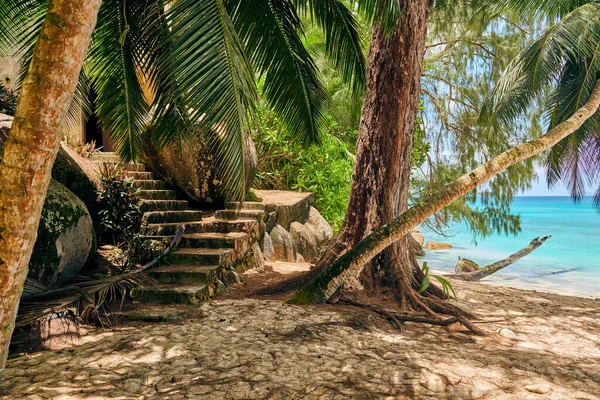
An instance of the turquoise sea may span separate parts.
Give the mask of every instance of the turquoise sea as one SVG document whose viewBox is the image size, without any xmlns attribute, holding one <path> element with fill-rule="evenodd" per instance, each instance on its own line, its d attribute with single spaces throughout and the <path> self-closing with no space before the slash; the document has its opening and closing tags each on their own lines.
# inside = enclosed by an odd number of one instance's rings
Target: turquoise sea
<svg viewBox="0 0 600 400">
<path fill-rule="evenodd" d="M 574 203 L 570 197 L 548 197 L 516 197 L 511 206 L 512 211 L 521 216 L 521 232 L 516 236 L 494 235 L 484 239 L 477 239 L 477 245 L 473 241 L 473 236 L 462 222 L 452 225 L 445 231 L 448 236 L 444 237 L 423 228 L 424 241 L 430 240 L 452 244 L 454 248 L 447 250 L 427 251 L 426 256 L 421 258 L 419 262 L 426 261 L 433 270 L 448 272 L 453 272 L 458 255 L 472 260 L 483 266 L 502 259 L 528 245 L 534 237 L 549 235 L 553 236 L 532 253 L 485 280 L 490 283 L 591 297 L 600 298 L 600 215 L 593 205 L 591 197 L 586 197 L 579 203 Z"/>
</svg>

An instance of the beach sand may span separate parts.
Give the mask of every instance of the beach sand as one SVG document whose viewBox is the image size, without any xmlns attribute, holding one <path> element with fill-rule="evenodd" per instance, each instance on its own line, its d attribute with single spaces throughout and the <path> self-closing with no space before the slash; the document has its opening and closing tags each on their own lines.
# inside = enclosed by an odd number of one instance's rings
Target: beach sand
<svg viewBox="0 0 600 400">
<path fill-rule="evenodd" d="M 256 284 L 282 279 L 284 269 L 248 275 L 246 286 L 241 285 L 229 295 L 212 301 L 178 322 L 166 323 L 135 323 L 104 331 L 92 329 L 73 346 L 31 354 L 12 360 L 0 380 L 0 393 L 7 399 L 133 399 L 375 399 L 600 399 L 600 301 L 477 283 L 453 282 L 458 295 L 457 304 L 479 317 L 478 326 L 490 333 L 484 337 L 472 335 L 456 324 L 446 328 L 406 322 L 403 332 L 393 329 L 385 322 L 361 308 L 333 305 L 303 307 L 288 305 L 283 298 L 248 297 Z"/>
</svg>

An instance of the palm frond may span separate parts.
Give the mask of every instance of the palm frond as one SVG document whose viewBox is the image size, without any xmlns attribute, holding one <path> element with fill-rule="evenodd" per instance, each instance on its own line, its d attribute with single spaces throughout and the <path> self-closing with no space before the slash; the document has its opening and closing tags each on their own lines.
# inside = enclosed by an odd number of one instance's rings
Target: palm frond
<svg viewBox="0 0 600 400">
<path fill-rule="evenodd" d="M 512 123 L 526 112 L 529 106 L 560 78 L 563 68 L 568 60 L 574 60 L 593 57 L 595 45 L 600 39 L 600 25 L 598 21 L 599 6 L 595 4 L 588 4 L 574 10 L 550 28 L 539 38 L 532 43 L 511 62 L 496 86 L 487 99 L 482 110 L 482 117 L 495 124 L 500 123 Z"/>
<path fill-rule="evenodd" d="M 384 31 L 389 33 L 400 19 L 400 0 L 362 0 L 355 3 L 359 12 L 366 18 L 369 23 L 381 25 L 384 29 Z"/>
<path fill-rule="evenodd" d="M 590 0 L 554 0 L 550 1 L 546 0 L 479 0 L 481 7 L 485 7 L 489 8 L 495 12 L 502 12 L 508 9 L 513 10 L 520 13 L 529 15 L 542 16 L 550 18 L 561 18 L 568 14 L 575 9 L 591 2 Z"/>
<path fill-rule="evenodd" d="M 88 57 L 86 72 L 97 95 L 97 105 L 96 112 L 104 130 L 114 143 L 117 151 L 125 161 L 134 160 L 138 157 L 141 145 L 141 137 L 146 125 L 149 107 L 145 99 L 138 75 L 141 71 L 142 60 L 146 50 L 139 29 L 144 14 L 145 0 L 105 0 L 102 4 Z"/>
<path fill-rule="evenodd" d="M 209 142 L 216 159 L 216 170 L 231 198 L 240 198 L 245 195 L 244 168 L 245 136 L 249 128 L 248 118 L 257 97 L 253 71 L 244 53 L 242 44 L 222 0 L 180 0 L 175 2 L 164 12 L 169 29 L 163 43 L 171 52 L 157 59 L 157 68 L 170 72 L 172 82 L 176 82 L 169 97 L 186 106 L 186 118 L 194 124 L 205 128 L 201 131 Z M 169 132 L 157 131 L 154 136 L 170 135 Z M 160 117 L 161 113 L 156 113 L 155 120 Z"/>
<path fill-rule="evenodd" d="M 325 35 L 325 52 L 340 72 L 345 82 L 350 84 L 355 94 L 362 94 L 366 84 L 366 61 L 362 51 L 362 43 L 359 23 L 350 9 L 340 0 L 294 0 L 295 7 L 306 16 L 310 15 L 311 19 L 321 28 Z"/>
<path fill-rule="evenodd" d="M 285 125 L 288 131 L 308 143 L 315 143 L 319 141 L 319 129 L 322 122 L 322 110 L 327 94 L 318 76 L 316 65 L 298 35 L 303 34 L 302 23 L 291 0 L 258 0 L 250 2 L 229 0 L 226 1 L 236 28 L 244 42 L 246 51 L 250 59 L 264 78 L 264 93 L 266 100 Z"/>
<path fill-rule="evenodd" d="M 143 274 L 127 274 L 125 275 L 115 276 L 99 280 L 92 280 L 43 290 L 40 284 L 27 279 L 26 284 L 26 290 L 21 299 L 17 316 L 16 326 L 24 326 L 34 323 L 48 315 L 80 304 L 89 305 L 97 309 L 123 295 L 134 286 L 151 281 L 149 277 Z"/>
</svg>

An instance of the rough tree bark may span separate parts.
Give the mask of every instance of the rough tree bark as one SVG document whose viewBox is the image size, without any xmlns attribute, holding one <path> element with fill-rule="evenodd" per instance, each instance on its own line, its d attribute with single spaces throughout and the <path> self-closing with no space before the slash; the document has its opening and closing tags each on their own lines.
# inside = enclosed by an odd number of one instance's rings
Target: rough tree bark
<svg viewBox="0 0 600 400">
<path fill-rule="evenodd" d="M 533 239 L 528 246 L 512 254 L 508 257 L 504 259 L 483 267 L 476 271 L 465 273 L 459 273 L 448 275 L 450 277 L 467 281 L 478 281 L 493 274 L 510 265 L 529 254 L 541 246 L 547 239 L 551 238 L 551 236 L 545 236 L 545 237 Z"/>
<path fill-rule="evenodd" d="M 35 47 L 31 64 L 23 84 L 13 124 L 4 146 L 4 155 L 0 164 L 0 372 L 4 369 L 19 302 L 28 270 L 28 264 L 36 238 L 41 212 L 51 175 L 51 169 L 61 141 L 59 128 L 66 114 L 74 93 L 79 75 L 95 24 L 101 0 L 50 0 L 48 12 Z"/>
<path fill-rule="evenodd" d="M 348 210 L 339 233 L 314 268 L 312 274 L 322 270 L 376 229 L 387 223 L 407 209 L 413 137 L 420 98 L 420 83 L 425 46 L 429 0 L 401 1 L 401 21 L 390 34 L 385 34 L 380 26 L 373 27 L 369 55 L 367 77 L 367 89 L 359 129 L 357 151 Z M 413 299 L 405 293 L 418 286 L 420 270 L 410 253 L 407 239 L 401 239 L 370 262 L 361 277 L 361 282 L 368 292 L 387 290 L 396 297 L 404 309 L 410 308 Z"/>
<path fill-rule="evenodd" d="M 387 224 L 376 230 L 339 258 L 328 268 L 322 272 L 292 298 L 290 302 L 296 304 L 310 304 L 321 303 L 328 300 L 350 277 L 357 276 L 367 263 L 388 247 L 405 236 L 413 228 L 435 213 L 490 179 L 507 168 L 521 161 L 534 156 L 549 149 L 557 143 L 577 130 L 583 123 L 597 112 L 600 105 L 600 80 L 598 80 L 586 104 L 568 119 L 538 138 L 512 148 L 495 157 L 486 163 L 449 184 L 434 194 L 413 206 Z"/>
</svg>

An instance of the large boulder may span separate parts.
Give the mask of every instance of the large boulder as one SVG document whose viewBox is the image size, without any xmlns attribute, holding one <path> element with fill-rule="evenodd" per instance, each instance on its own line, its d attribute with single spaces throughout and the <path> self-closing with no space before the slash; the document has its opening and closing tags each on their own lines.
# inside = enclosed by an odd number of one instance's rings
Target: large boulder
<svg viewBox="0 0 600 400">
<path fill-rule="evenodd" d="M 425 252 L 422 246 L 415 238 L 411 233 L 407 236 L 409 244 L 411 247 L 415 255 L 420 257 L 425 256 Z"/>
<path fill-rule="evenodd" d="M 411 233 L 412 238 L 421 246 L 425 245 L 424 244 L 424 237 L 418 229 L 414 229 Z"/>
<path fill-rule="evenodd" d="M 91 217 L 84 203 L 63 185 L 55 180 L 51 180 L 44 205 L 38 230 L 38 235 L 30 262 L 28 276 L 37 280 L 46 285 L 51 287 L 68 280 L 77 274 L 93 254 L 95 250 L 95 236 Z"/>
<path fill-rule="evenodd" d="M 430 250 L 437 250 L 448 249 L 452 248 L 452 245 L 447 243 L 440 243 L 432 241 L 428 241 L 424 246 L 425 249 Z"/>
<path fill-rule="evenodd" d="M 268 261 L 275 261 L 274 254 L 274 250 L 273 243 L 270 234 L 266 232 L 264 233 L 263 242 L 263 255 L 265 260 Z"/>
<path fill-rule="evenodd" d="M 292 222 L 290 226 L 290 234 L 293 240 L 294 246 L 297 252 L 308 262 L 313 262 L 319 255 L 317 244 L 314 236 L 309 229 L 299 222 Z"/>
<path fill-rule="evenodd" d="M 478 264 L 471 260 L 464 258 L 458 257 L 458 259 L 455 268 L 455 273 L 469 273 L 478 271 L 480 268 Z"/>
<path fill-rule="evenodd" d="M 52 178 L 64 185 L 80 199 L 87 207 L 93 221 L 98 224 L 98 213 L 100 209 L 97 192 L 100 187 L 99 168 L 94 162 L 89 159 L 82 157 L 64 143 L 61 143 L 52 171 Z"/>
<path fill-rule="evenodd" d="M 277 224 L 271 231 L 270 234 L 273 246 L 273 258 L 278 261 L 295 262 L 296 258 L 295 256 L 296 254 L 292 237 L 288 231 L 280 225 Z"/>
<path fill-rule="evenodd" d="M 316 208 L 310 207 L 307 221 L 304 225 L 312 234 L 316 240 L 317 248 L 321 248 L 329 242 L 333 236 L 333 229 L 331 225 L 324 219 Z"/>
<path fill-rule="evenodd" d="M 170 185 L 179 189 L 182 194 L 198 206 L 213 208 L 222 208 L 227 200 L 222 182 L 215 172 L 216 168 L 214 156 L 205 140 L 198 136 L 193 136 L 183 141 L 176 141 L 159 150 L 151 144 L 146 144 L 144 154 L 144 160 L 148 168 Z M 249 190 L 255 175 L 258 162 L 256 150 L 251 139 L 247 136 L 244 162 L 246 174 L 246 189 Z"/>
<path fill-rule="evenodd" d="M 315 197 L 314 193 L 274 190 L 254 190 L 254 192 L 264 205 L 265 217 L 265 226 L 269 232 L 275 224 L 281 225 L 284 229 L 289 230 L 292 222 L 297 222 L 304 223 L 308 221 L 311 206 L 315 203 Z"/>
</svg>

